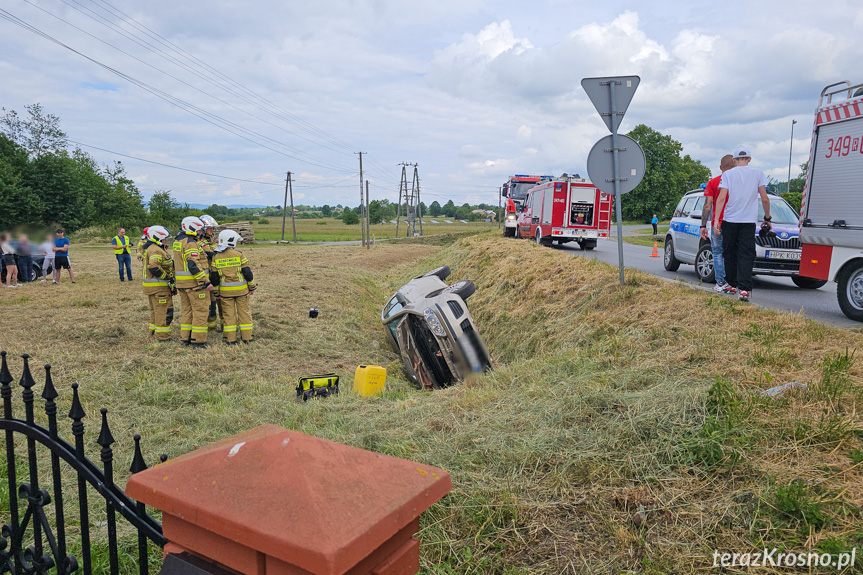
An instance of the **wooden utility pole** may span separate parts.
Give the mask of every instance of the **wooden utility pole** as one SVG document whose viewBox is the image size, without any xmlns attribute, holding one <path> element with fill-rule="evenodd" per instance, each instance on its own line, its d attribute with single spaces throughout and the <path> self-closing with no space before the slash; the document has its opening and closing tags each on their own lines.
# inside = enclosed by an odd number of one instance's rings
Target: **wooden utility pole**
<svg viewBox="0 0 863 575">
<path fill-rule="evenodd" d="M 295 221 L 294 207 L 292 191 L 292 182 L 291 173 L 289 170 L 288 175 L 288 183 L 290 196 L 291 214 L 292 219 L 293 241 L 295 243 L 297 243 L 297 237 Z"/>
<path fill-rule="evenodd" d="M 369 190 L 369 182 L 370 181 L 366 180 L 365 185 L 366 193 L 365 197 L 366 215 L 366 248 L 370 249 L 371 244 L 370 223 L 370 213 Z"/>
<path fill-rule="evenodd" d="M 281 236 L 281 241 L 285 241 L 285 235 L 286 213 L 287 204 L 289 189 L 289 184 L 290 176 L 291 172 L 287 172 L 286 181 L 285 192 L 285 196 L 283 204 L 283 220 Z M 293 218 L 293 211 L 292 216 Z"/>
<path fill-rule="evenodd" d="M 363 183 L 364 179 L 363 174 L 363 168 L 362 159 L 364 152 L 361 151 L 356 153 L 359 157 L 360 175 L 359 173 L 360 181 L 360 215 L 361 219 L 360 223 L 361 231 L 361 237 L 362 245 L 365 245 L 366 240 L 365 233 L 365 226 L 362 220 L 365 211 L 364 204 L 364 198 Z"/>
</svg>

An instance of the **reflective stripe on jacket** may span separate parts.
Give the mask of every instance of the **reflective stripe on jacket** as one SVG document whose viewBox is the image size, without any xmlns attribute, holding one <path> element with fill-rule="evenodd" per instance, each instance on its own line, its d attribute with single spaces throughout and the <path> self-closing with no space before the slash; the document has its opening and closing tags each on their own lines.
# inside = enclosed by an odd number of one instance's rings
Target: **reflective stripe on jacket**
<svg viewBox="0 0 863 575">
<path fill-rule="evenodd" d="M 129 237 L 125 236 L 121 237 L 118 235 L 113 238 L 112 243 L 114 247 L 114 251 L 115 255 L 120 255 L 124 253 L 131 253 L 130 249 L 131 243 Z"/>
<path fill-rule="evenodd" d="M 172 249 L 172 254 L 177 287 L 183 289 L 202 288 L 208 283 L 206 271 L 200 269 L 198 265 L 198 258 L 202 252 L 196 240 L 195 236 L 181 233 L 175 239 Z"/>
<path fill-rule="evenodd" d="M 213 270 L 218 273 L 219 280 L 218 288 L 220 297 L 239 297 L 249 293 L 249 288 L 255 289 L 255 281 L 247 282 L 242 273 L 243 268 L 249 267 L 248 259 L 240 251 L 233 248 L 228 248 L 221 252 L 216 252 L 211 263 Z"/>
<path fill-rule="evenodd" d="M 174 264 L 172 259 L 168 254 L 164 247 L 156 243 L 148 242 L 143 252 L 143 290 L 145 295 L 151 295 L 164 292 L 168 290 L 170 281 L 173 277 Z M 155 268 L 159 269 L 154 273 Z"/>
</svg>

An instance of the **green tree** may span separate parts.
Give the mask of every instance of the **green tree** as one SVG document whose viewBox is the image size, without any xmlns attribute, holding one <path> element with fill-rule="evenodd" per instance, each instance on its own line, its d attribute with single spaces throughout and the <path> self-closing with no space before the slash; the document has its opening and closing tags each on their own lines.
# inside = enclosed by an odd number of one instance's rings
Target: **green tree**
<svg viewBox="0 0 863 575">
<path fill-rule="evenodd" d="M 0 131 L 15 143 L 25 148 L 32 157 L 40 157 L 47 154 L 58 154 L 66 148 L 67 140 L 66 135 L 60 127 L 60 118 L 53 114 L 46 113 L 40 103 L 25 106 L 28 116 L 21 120 L 16 111 L 3 109 L 4 115 L 0 120 Z"/>
<path fill-rule="evenodd" d="M 328 205 L 324 204 L 321 209 L 321 213 L 323 217 L 327 218 L 332 216 L 332 208 Z"/>
<path fill-rule="evenodd" d="M 28 156 L 26 150 L 13 142 L 4 135 L 0 134 L 0 229 L 9 229 L 21 225 L 37 225 L 42 223 L 42 217 L 45 210 L 40 197 L 28 186 L 23 183 L 23 172 L 28 168 Z"/>
<path fill-rule="evenodd" d="M 704 165 L 688 156 L 681 157 L 682 145 L 676 140 L 641 123 L 630 132 L 629 136 L 636 140 L 645 152 L 646 168 L 643 180 L 634 190 L 624 196 L 621 206 L 624 220 L 648 221 L 655 212 L 660 218 L 669 218 L 678 200 L 686 191 L 697 188 L 701 183 L 706 183 L 710 176 L 710 171 Z"/>
<path fill-rule="evenodd" d="M 168 227 L 172 225 L 176 227 L 182 219 L 181 215 L 183 209 L 178 202 L 174 199 L 169 191 L 156 191 L 149 200 L 149 223 L 162 225 Z"/>
<path fill-rule="evenodd" d="M 442 208 L 438 201 L 433 201 L 429 207 L 429 215 L 433 217 L 441 216 L 442 212 Z"/>
<path fill-rule="evenodd" d="M 351 209 L 345 209 L 342 215 L 342 220 L 344 224 L 349 225 L 355 225 L 359 224 L 360 219 L 358 213 Z"/>
<path fill-rule="evenodd" d="M 443 215 L 451 218 L 456 216 L 457 209 L 453 201 L 454 200 L 449 200 L 442 208 Z"/>
</svg>

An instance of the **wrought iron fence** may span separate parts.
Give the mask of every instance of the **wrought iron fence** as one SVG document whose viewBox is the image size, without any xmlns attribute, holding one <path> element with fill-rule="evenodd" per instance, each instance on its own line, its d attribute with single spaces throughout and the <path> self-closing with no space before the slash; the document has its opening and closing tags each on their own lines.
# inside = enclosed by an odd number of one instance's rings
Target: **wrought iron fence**
<svg viewBox="0 0 863 575">
<path fill-rule="evenodd" d="M 148 515 L 143 504 L 127 497 L 114 482 L 114 458 L 112 446 L 115 442 L 107 421 L 107 409 L 101 408 L 101 428 L 96 443 L 100 446 L 101 470 L 85 456 L 84 421 L 86 414 L 79 399 L 78 384 L 72 383 L 72 401 L 69 415 L 74 446 L 59 436 L 56 399 L 59 395 L 53 384 L 50 365 L 45 365 L 45 383 L 41 394 L 48 423 L 48 429 L 36 423 L 34 411 L 35 396 L 33 388 L 36 384 L 30 370 L 28 354 L 22 355 L 23 369 L 19 384 L 23 388 L 24 420 L 13 417 L 13 379 L 7 366 L 7 354 L 4 350 L 0 355 L 0 395 L 3 405 L 0 429 L 5 432 L 6 467 L 8 483 L 9 521 L 0 531 L 0 573 L 23 574 L 45 574 L 56 568 L 57 575 L 68 575 L 82 569 L 84 575 L 91 575 L 93 569 L 91 552 L 90 513 L 87 484 L 93 487 L 105 503 L 110 575 L 119 574 L 117 512 L 137 530 L 139 574 L 147 575 L 149 541 L 163 548 L 166 542 L 160 523 Z M 69 553 L 66 510 L 64 505 L 61 460 L 77 473 L 78 516 L 80 528 L 80 560 Z M 50 452 L 53 497 L 39 482 L 37 444 L 47 448 Z M 16 464 L 15 433 L 26 437 L 27 482 L 19 485 Z M 136 473 L 147 468 L 140 447 L 140 435 L 134 435 L 135 446 L 130 471 Z M 46 513 L 53 501 L 54 530 Z M 33 543 L 25 548 L 25 541 Z"/>
</svg>

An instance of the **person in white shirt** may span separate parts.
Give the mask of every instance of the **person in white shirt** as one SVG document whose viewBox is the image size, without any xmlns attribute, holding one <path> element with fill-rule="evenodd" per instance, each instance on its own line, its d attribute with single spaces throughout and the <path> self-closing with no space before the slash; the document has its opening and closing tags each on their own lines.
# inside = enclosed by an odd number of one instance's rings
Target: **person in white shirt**
<svg viewBox="0 0 863 575">
<path fill-rule="evenodd" d="M 40 280 L 42 282 L 46 282 L 47 274 L 49 269 L 53 270 L 55 254 L 53 250 L 54 247 L 53 236 L 48 234 L 45 242 L 40 245 L 40 251 L 44 257 L 42 268 L 42 276 Z"/>
<path fill-rule="evenodd" d="M 719 192 L 713 212 L 714 233 L 721 234 L 723 246 L 723 256 L 725 263 L 725 280 L 738 294 L 738 299 L 748 302 L 753 285 L 752 275 L 755 257 L 755 241 L 759 196 L 764 212 L 764 223 L 771 228 L 770 203 L 766 191 L 767 179 L 762 170 L 749 166 L 751 155 L 747 148 L 738 148 L 733 155 L 735 167 L 723 173 L 719 188 Z"/>
</svg>

